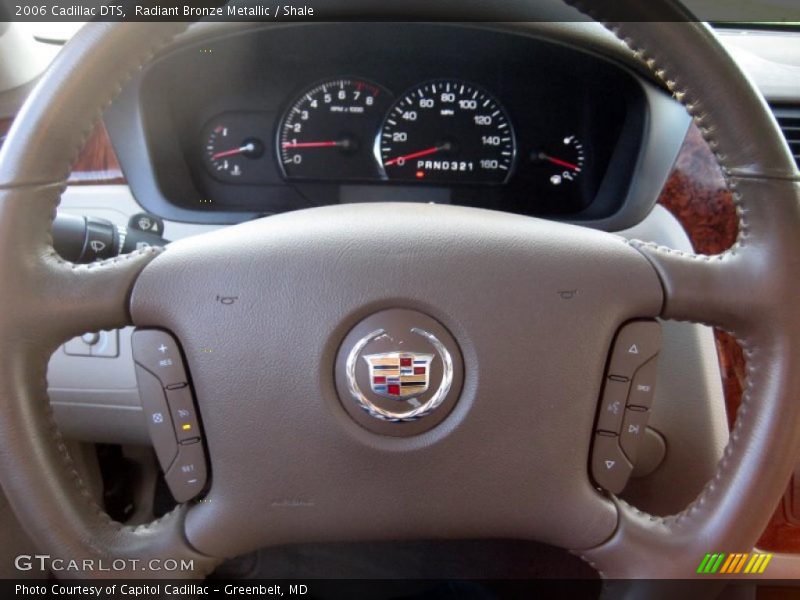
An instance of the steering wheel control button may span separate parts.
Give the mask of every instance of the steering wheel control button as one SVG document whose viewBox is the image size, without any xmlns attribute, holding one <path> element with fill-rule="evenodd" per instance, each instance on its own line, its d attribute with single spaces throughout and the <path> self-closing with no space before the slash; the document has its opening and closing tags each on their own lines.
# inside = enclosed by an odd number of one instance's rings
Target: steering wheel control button
<svg viewBox="0 0 800 600">
<path fill-rule="evenodd" d="M 200 429 L 196 417 L 191 390 L 187 385 L 176 389 L 167 388 L 166 391 L 167 402 L 171 413 L 178 441 L 182 443 L 191 440 L 199 440 L 200 436 Z"/>
<path fill-rule="evenodd" d="M 636 406 L 646 408 L 651 408 L 655 391 L 658 361 L 658 356 L 651 359 L 637 370 L 633 378 L 627 402 L 628 406 Z"/>
<path fill-rule="evenodd" d="M 165 480 L 176 502 L 185 502 L 195 497 L 204 489 L 207 479 L 207 473 L 205 455 L 201 441 L 180 445 L 177 457 L 165 474 Z"/>
<path fill-rule="evenodd" d="M 649 410 L 638 407 L 629 407 L 625 412 L 620 435 L 620 445 L 624 453 L 632 463 L 636 462 L 639 449 L 644 438 L 647 424 L 649 417 Z"/>
<path fill-rule="evenodd" d="M 628 323 L 619 330 L 614 345 L 608 371 L 609 376 L 618 376 L 630 379 L 641 366 L 656 355 L 660 351 L 661 337 L 660 325 L 655 320 L 642 320 Z"/>
<path fill-rule="evenodd" d="M 137 329 L 132 335 L 132 346 L 141 401 L 148 423 L 151 439 L 167 483 L 176 501 L 184 502 L 193 498 L 205 487 L 207 476 L 205 453 L 202 441 L 201 427 L 179 345 L 169 333 L 154 329 Z"/>
<path fill-rule="evenodd" d="M 629 385 L 627 382 L 623 382 L 612 379 L 607 379 L 606 381 L 597 422 L 597 429 L 609 432 L 614 434 L 619 433 L 622 422 L 628 395 Z"/>
<path fill-rule="evenodd" d="M 181 353 L 178 344 L 172 336 L 164 331 L 153 329 L 137 329 L 132 335 L 132 346 L 134 361 L 158 377 L 164 387 L 188 382 Z"/>
<path fill-rule="evenodd" d="M 442 421 L 453 407 L 460 393 L 463 377 L 463 366 L 460 350 L 452 336 L 442 324 L 423 313 L 406 309 L 390 309 L 371 315 L 355 326 L 341 344 L 336 363 L 336 386 L 343 408 L 362 426 L 376 433 L 395 436 L 414 435 L 430 429 Z"/>
<path fill-rule="evenodd" d="M 618 436 L 599 431 L 595 436 L 591 462 L 593 478 L 598 485 L 611 493 L 618 494 L 624 489 L 633 470 L 633 466 L 620 448 Z"/>
<path fill-rule="evenodd" d="M 136 371 L 141 403 L 153 447 L 159 462 L 164 471 L 168 470 L 177 455 L 178 447 L 172 420 L 166 398 L 160 382 L 156 377 L 146 370 L 137 366 Z"/>
<path fill-rule="evenodd" d="M 645 436 L 650 407 L 654 396 L 657 359 L 661 341 L 660 325 L 655 320 L 638 320 L 624 325 L 617 334 L 612 350 L 601 401 L 598 411 L 591 466 L 592 474 L 597 484 L 612 493 L 618 494 L 623 490 L 631 474 L 642 440 Z"/>
</svg>

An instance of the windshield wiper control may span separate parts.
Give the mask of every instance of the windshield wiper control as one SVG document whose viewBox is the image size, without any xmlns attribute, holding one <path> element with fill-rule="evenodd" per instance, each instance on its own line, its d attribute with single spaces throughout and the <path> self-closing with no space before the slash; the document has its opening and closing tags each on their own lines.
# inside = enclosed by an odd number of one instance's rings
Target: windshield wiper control
<svg viewBox="0 0 800 600">
<path fill-rule="evenodd" d="M 74 263 L 87 263 L 110 258 L 149 246 L 165 246 L 168 242 L 159 234 L 132 227 L 118 226 L 105 219 L 88 216 L 80 216 L 59 211 L 52 225 L 53 246 L 61 257 Z M 160 223 L 160 219 L 152 216 L 152 222 Z"/>
</svg>

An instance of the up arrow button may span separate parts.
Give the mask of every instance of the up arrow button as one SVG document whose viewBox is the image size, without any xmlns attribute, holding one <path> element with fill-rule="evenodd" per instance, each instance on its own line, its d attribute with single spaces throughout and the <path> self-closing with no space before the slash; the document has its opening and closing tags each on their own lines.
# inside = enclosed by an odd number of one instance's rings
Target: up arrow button
<svg viewBox="0 0 800 600">
<path fill-rule="evenodd" d="M 631 379 L 638 368 L 659 353 L 661 338 L 660 324 L 653 320 L 632 321 L 623 326 L 618 333 L 613 348 L 607 376 L 615 376 Z"/>
</svg>

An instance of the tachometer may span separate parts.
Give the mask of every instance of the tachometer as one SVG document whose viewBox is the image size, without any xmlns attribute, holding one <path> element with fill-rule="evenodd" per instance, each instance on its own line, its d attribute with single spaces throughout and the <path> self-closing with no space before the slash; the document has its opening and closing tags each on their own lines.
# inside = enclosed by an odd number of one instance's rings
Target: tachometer
<svg viewBox="0 0 800 600">
<path fill-rule="evenodd" d="M 513 168 L 516 148 L 513 130 L 506 112 L 497 100 L 487 92 L 469 83 L 452 80 L 445 80 L 426 83 L 405 93 L 390 109 L 375 145 L 375 152 L 388 179 L 440 183 L 477 183 L 500 184 L 507 180 Z"/>
<path fill-rule="evenodd" d="M 389 92 L 376 84 L 359 79 L 339 79 L 321 83 L 306 91 L 291 105 L 279 124 L 277 146 L 278 160 L 286 178 L 292 179 L 343 180 L 375 179 L 381 175 L 372 153 L 372 142 L 391 100 Z"/>
</svg>

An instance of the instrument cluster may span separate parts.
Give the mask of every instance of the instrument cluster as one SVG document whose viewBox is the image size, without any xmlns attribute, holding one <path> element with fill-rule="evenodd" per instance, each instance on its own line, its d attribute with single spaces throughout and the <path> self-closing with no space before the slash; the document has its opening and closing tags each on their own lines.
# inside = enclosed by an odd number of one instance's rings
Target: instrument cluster
<svg viewBox="0 0 800 600">
<path fill-rule="evenodd" d="M 628 71 L 588 53 L 540 39 L 482 28 L 439 24 L 314 24 L 249 32 L 206 43 L 213 53 L 189 46 L 167 55 L 149 69 L 139 87 L 150 157 L 161 194 L 178 208 L 202 212 L 266 214 L 333 203 L 384 201 L 452 203 L 539 216 L 551 215 L 595 219 L 613 214 L 625 197 L 647 127 L 645 94 L 636 78 Z"/>
<path fill-rule="evenodd" d="M 441 185 L 501 185 L 507 183 L 517 166 L 518 150 L 514 127 L 506 109 L 496 97 L 476 84 L 458 79 L 443 79 L 425 82 L 403 91 L 397 98 L 386 87 L 365 79 L 344 77 L 316 83 L 293 98 L 277 124 L 275 137 L 269 138 L 247 115 L 226 112 L 215 117 L 206 125 L 202 138 L 205 167 L 211 175 L 220 181 L 233 184 L 259 180 L 260 159 L 267 152 L 272 152 L 285 181 L 372 182 L 410 182 Z M 538 145 L 518 160 L 543 184 L 555 187 L 574 185 L 580 177 L 587 161 L 583 142 L 566 127 L 551 139 L 542 136 Z"/>
</svg>

